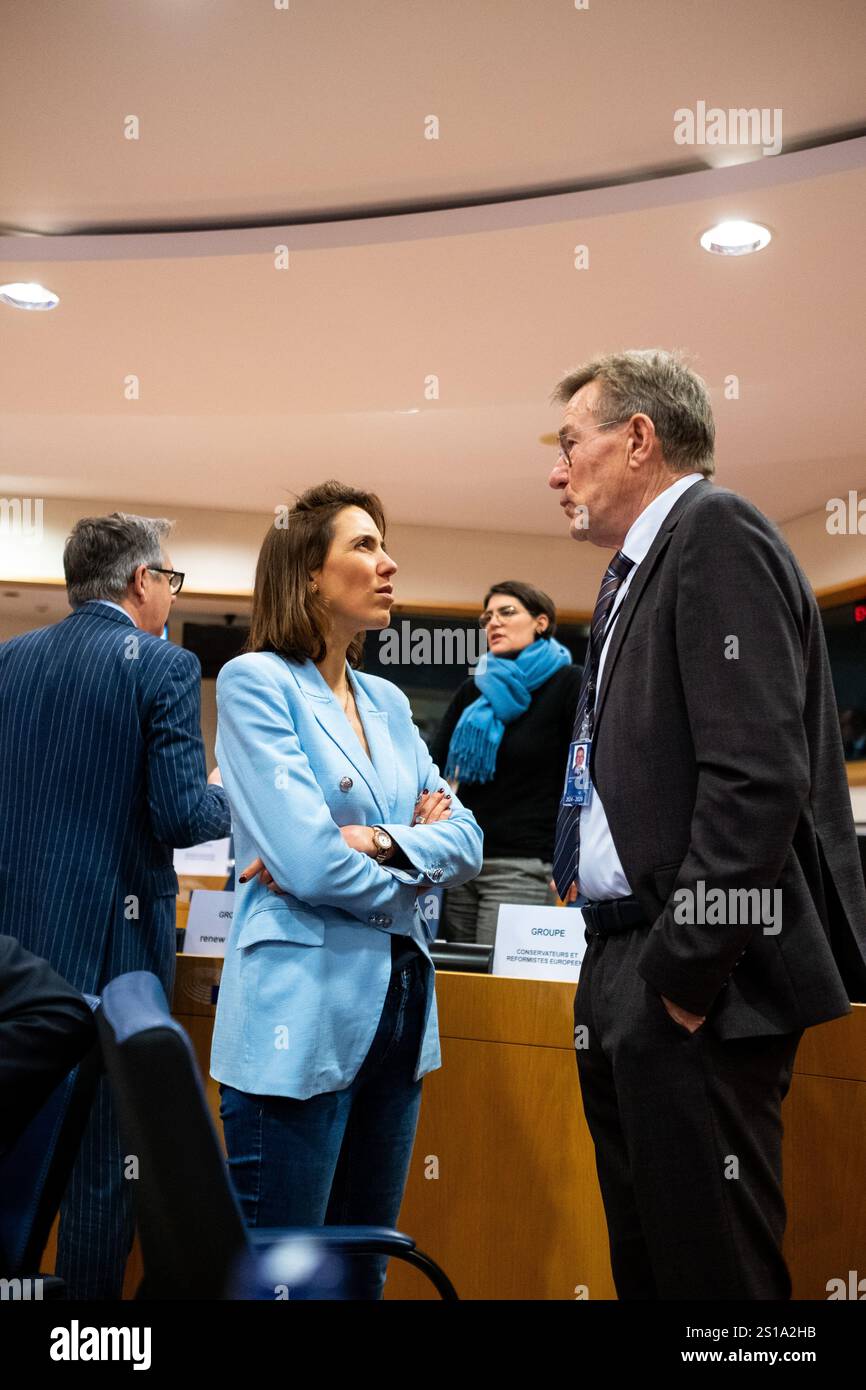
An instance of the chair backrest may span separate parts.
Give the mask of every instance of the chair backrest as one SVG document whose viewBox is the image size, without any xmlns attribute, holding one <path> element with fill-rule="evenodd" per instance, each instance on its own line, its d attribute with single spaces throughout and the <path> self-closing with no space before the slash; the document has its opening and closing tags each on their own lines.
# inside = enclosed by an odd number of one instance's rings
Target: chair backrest
<svg viewBox="0 0 866 1390">
<path fill-rule="evenodd" d="M 39 1271 L 39 1264 L 77 1156 L 102 1068 L 100 1048 L 96 1043 L 61 1082 L 27 1127 L 0 1159 L 0 1275 L 7 1278 L 35 1276 Z"/>
<path fill-rule="evenodd" d="M 144 1261 L 144 1282 L 139 1297 L 177 1299 L 220 1299 L 224 1296 L 231 1268 L 240 1253 L 248 1248 L 241 1212 L 230 1185 L 219 1141 L 209 1112 L 193 1050 L 182 1027 L 173 1019 L 159 979 L 146 971 L 119 976 L 105 987 L 98 1021 L 103 1053 L 116 1107 Z"/>
</svg>

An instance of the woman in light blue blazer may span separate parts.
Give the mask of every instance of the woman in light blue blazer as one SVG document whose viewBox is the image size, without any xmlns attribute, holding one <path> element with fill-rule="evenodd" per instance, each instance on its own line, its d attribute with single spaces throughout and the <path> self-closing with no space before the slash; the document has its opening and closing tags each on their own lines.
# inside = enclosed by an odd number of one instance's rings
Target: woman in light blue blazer
<svg viewBox="0 0 866 1390">
<path fill-rule="evenodd" d="M 365 632 L 388 627 L 396 566 L 383 547 L 385 520 L 377 497 L 331 482 L 308 490 L 270 530 L 258 558 L 248 650 L 223 668 L 217 681 L 217 757 L 231 808 L 239 877 L 216 1014 L 210 1072 L 218 1082 L 230 1172 L 249 1225 L 268 1227 L 344 1224 L 396 1225 L 413 1145 L 423 1075 L 441 1065 L 430 947 L 436 933 L 436 888 L 461 884 L 480 872 L 483 836 L 474 818 L 448 790 L 413 722 L 408 700 L 393 683 L 357 671 Z M 378 1256 L 359 1260 L 354 1297 L 381 1298 L 386 1261 Z"/>
</svg>

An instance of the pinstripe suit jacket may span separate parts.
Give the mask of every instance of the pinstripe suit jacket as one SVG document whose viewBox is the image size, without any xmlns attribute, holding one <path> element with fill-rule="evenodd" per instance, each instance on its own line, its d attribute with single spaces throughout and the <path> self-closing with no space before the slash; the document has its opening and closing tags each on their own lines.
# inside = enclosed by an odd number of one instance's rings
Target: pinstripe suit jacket
<svg viewBox="0 0 866 1390">
<path fill-rule="evenodd" d="M 200 724 L 200 664 L 192 653 L 140 631 L 123 611 L 89 602 L 55 625 L 30 632 L 0 645 L 0 929 L 48 962 L 78 990 L 94 993 L 117 974 L 133 970 L 153 970 L 169 992 L 174 979 L 176 879 L 171 850 L 229 834 L 228 802 L 221 787 L 208 787 Z"/>
</svg>

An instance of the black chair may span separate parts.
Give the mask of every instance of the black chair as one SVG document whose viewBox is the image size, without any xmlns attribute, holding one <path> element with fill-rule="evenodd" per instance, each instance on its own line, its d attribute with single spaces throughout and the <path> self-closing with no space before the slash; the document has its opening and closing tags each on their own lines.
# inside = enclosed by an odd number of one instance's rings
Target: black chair
<svg viewBox="0 0 866 1390">
<path fill-rule="evenodd" d="M 38 1273 L 42 1256 L 78 1153 L 102 1067 L 101 1051 L 96 1043 L 76 1067 L 71 1070 L 13 1145 L 0 1158 L 0 1276 L 17 1282 L 17 1292 L 24 1298 L 58 1299 L 66 1297 L 63 1279 Z M 88 1000 L 96 1008 L 99 1000 Z"/>
<path fill-rule="evenodd" d="M 223 1299 L 229 1296 L 236 1270 L 261 1250 L 293 1236 L 332 1255 L 385 1254 L 413 1264 L 429 1278 L 443 1299 L 458 1298 L 446 1274 L 405 1235 L 386 1228 L 333 1226 L 264 1231 L 246 1228 L 231 1185 L 190 1042 L 181 1025 L 172 1018 L 160 981 L 148 972 L 135 972 L 114 979 L 104 990 L 98 1022 L 105 1064 L 114 1096 L 125 1152 L 138 1158 L 138 1170 L 132 1189 L 144 1262 L 144 1279 L 137 1296 L 144 1299 Z"/>
</svg>

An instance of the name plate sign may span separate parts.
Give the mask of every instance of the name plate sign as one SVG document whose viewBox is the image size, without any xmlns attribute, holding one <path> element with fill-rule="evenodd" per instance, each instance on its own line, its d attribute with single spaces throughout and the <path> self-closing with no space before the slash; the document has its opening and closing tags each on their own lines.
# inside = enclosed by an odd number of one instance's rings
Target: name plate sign
<svg viewBox="0 0 866 1390">
<path fill-rule="evenodd" d="M 225 944 L 232 925 L 235 894 L 230 891 L 197 889 L 192 891 L 184 943 L 184 954 L 225 957 Z"/>
<path fill-rule="evenodd" d="M 586 946 L 582 913 L 579 909 L 511 904 L 502 904 L 499 909 L 492 973 L 502 977 L 577 981 Z"/>
<path fill-rule="evenodd" d="M 230 837 L 203 843 L 196 846 L 174 850 L 174 868 L 178 875 L 228 877 L 229 861 Z"/>
</svg>

